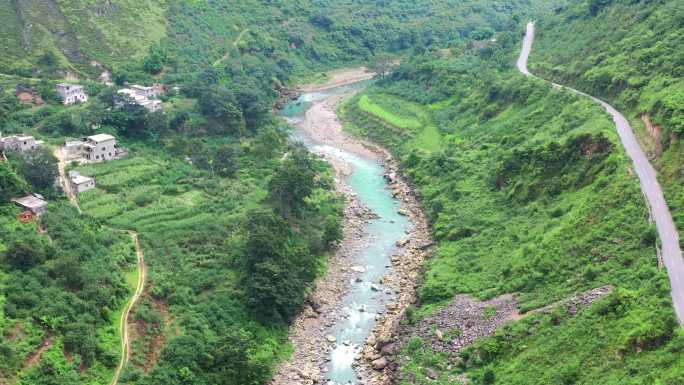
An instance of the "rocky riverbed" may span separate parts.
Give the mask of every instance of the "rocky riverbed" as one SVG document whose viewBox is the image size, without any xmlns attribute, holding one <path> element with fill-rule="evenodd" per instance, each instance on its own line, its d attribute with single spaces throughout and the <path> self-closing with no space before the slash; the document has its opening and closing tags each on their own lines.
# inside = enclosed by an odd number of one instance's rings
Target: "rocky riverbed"
<svg viewBox="0 0 684 385">
<path fill-rule="evenodd" d="M 329 332 L 331 328 L 342 315 L 342 298 L 363 268 L 355 265 L 354 256 L 370 242 L 366 229 L 368 222 L 374 218 L 374 214 L 362 204 L 344 180 L 351 170 L 344 160 L 331 152 L 322 151 L 320 155 L 326 158 L 333 166 L 337 174 L 337 188 L 347 196 L 348 205 L 345 210 L 344 237 L 335 255 L 330 258 L 327 274 L 319 280 L 304 309 L 291 326 L 290 339 L 295 349 L 291 360 L 280 365 L 271 385 L 286 385 L 323 383 L 326 379 L 327 363 L 330 358 L 330 352 L 336 342 Z M 413 224 L 412 229 L 407 231 L 404 238 L 396 242 L 398 251 L 391 259 L 391 267 L 381 281 L 382 288 L 392 299 L 383 312 L 377 316 L 375 328 L 364 350 L 375 349 L 376 341 L 392 339 L 407 306 L 415 301 L 416 282 L 419 272 L 432 244 L 426 218 L 409 184 L 400 176 L 398 164 L 386 150 L 374 144 L 350 136 L 342 131 L 342 126 L 336 114 L 336 109 L 343 96 L 334 96 L 313 104 L 308 110 L 304 118 L 298 125 L 314 142 L 335 149 L 341 149 L 382 164 L 386 171 L 385 175 L 393 196 L 403 203 L 400 214 L 409 217 Z M 373 363 L 363 359 L 366 354 L 358 356 L 354 364 L 359 375 L 358 383 L 368 384 L 384 381 L 382 372 L 373 369 Z"/>
</svg>

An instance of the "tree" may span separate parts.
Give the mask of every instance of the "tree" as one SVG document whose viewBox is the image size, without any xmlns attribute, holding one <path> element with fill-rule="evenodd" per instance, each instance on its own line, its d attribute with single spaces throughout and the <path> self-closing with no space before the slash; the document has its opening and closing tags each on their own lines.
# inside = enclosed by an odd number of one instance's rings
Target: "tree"
<svg viewBox="0 0 684 385">
<path fill-rule="evenodd" d="M 86 365 L 92 364 L 99 352 L 98 340 L 93 326 L 79 321 L 65 326 L 64 339 L 64 348 L 68 351 L 78 353 Z"/>
<path fill-rule="evenodd" d="M 278 153 L 279 153 L 283 145 L 284 140 L 284 136 L 276 127 L 268 126 L 260 129 L 254 141 L 254 149 L 259 159 L 266 160 L 271 159 Z"/>
<path fill-rule="evenodd" d="M 316 270 L 316 261 L 309 253 L 305 243 L 300 239 L 290 232 L 288 224 L 280 217 L 270 210 L 254 210 L 249 213 L 245 227 L 247 232 L 245 266 L 245 272 L 242 284 L 246 291 L 248 304 L 258 318 L 264 322 L 273 323 L 285 323 L 297 312 L 304 300 L 304 295 L 307 284 L 314 279 Z"/>
<path fill-rule="evenodd" d="M 286 218 L 293 214 L 297 216 L 299 212 L 304 206 L 305 200 L 313 191 L 315 184 L 315 176 L 314 163 L 304 148 L 298 148 L 286 155 L 288 156 L 275 171 L 268 185 L 270 195 L 271 199 L 281 214 Z"/>
<path fill-rule="evenodd" d="M 143 65 L 143 69 L 149 74 L 156 75 L 160 73 L 163 69 L 165 61 L 164 57 L 161 53 L 157 51 L 153 51 L 148 55 L 144 61 Z"/>
<path fill-rule="evenodd" d="M 41 237 L 33 233 L 27 233 L 12 240 L 4 254 L 4 258 L 5 262 L 14 268 L 25 271 L 47 260 L 52 254 L 48 246 Z"/>
<path fill-rule="evenodd" d="M 238 167 L 236 159 L 235 152 L 233 148 L 229 146 L 221 146 L 218 150 L 214 160 L 214 165 L 216 172 L 220 175 L 224 177 L 234 177 Z"/>
<path fill-rule="evenodd" d="M 383 55 L 378 55 L 373 57 L 372 61 L 370 62 L 369 67 L 372 71 L 379 75 L 381 79 L 385 77 L 390 71 L 392 67 L 392 58 L 386 55 L 382 54 Z"/>
<path fill-rule="evenodd" d="M 49 196 L 55 192 L 55 183 L 58 177 L 57 160 L 48 148 L 42 147 L 36 149 L 11 158 L 12 163 L 16 165 L 18 171 L 30 185 L 34 192 L 38 192 Z"/>
<path fill-rule="evenodd" d="M 198 105 L 201 113 L 206 117 L 214 122 L 215 133 L 226 133 L 242 135 L 245 131 L 246 125 L 242 112 L 237 106 L 237 102 L 232 92 L 224 87 L 212 87 L 201 94 L 198 100 Z"/>
<path fill-rule="evenodd" d="M 7 202 L 12 198 L 16 197 L 24 193 L 28 190 L 27 184 L 19 176 L 7 162 L 0 162 L 0 201 Z"/>
<path fill-rule="evenodd" d="M 62 104 L 62 97 L 57 91 L 54 85 L 46 79 L 42 79 L 37 85 L 36 89 L 41 98 L 46 101 L 55 104 Z"/>
</svg>

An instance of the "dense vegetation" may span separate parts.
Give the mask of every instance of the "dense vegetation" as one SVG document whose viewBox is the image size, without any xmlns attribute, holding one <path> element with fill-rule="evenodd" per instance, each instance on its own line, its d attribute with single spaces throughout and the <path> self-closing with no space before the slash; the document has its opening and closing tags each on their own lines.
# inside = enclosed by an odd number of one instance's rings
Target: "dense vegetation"
<svg viewBox="0 0 684 385">
<path fill-rule="evenodd" d="M 656 235 L 633 174 L 610 119 L 598 105 L 517 74 L 512 69 L 521 39 L 520 28 L 496 35 L 497 41 L 456 52 L 429 51 L 401 65 L 391 76 L 346 102 L 341 109 L 350 130 L 386 144 L 402 161 L 403 170 L 414 182 L 430 217 L 438 245 L 419 290 L 421 307 L 409 311 L 409 324 L 449 303 L 454 294 L 469 293 L 483 300 L 507 293 L 516 293 L 521 310 L 528 311 L 608 283 L 615 286 L 613 294 L 575 315 L 560 309 L 548 315 L 533 314 L 500 330 L 495 336 L 480 341 L 456 357 L 432 351 L 430 341 L 416 337 L 404 348 L 400 381 L 405 384 L 452 383 L 464 372 L 473 384 L 679 384 L 684 378 L 680 354 L 684 341 L 672 310 L 667 275 L 657 267 L 655 249 Z"/>
<path fill-rule="evenodd" d="M 310 75 L 313 69 L 321 69 L 334 65 L 365 62 L 370 56 L 383 51 L 397 51 L 447 42 L 463 36 L 486 40 L 494 29 L 511 19 L 511 15 L 524 13 L 529 7 L 528 1 L 502 2 L 454 1 L 436 2 L 418 1 L 359 1 L 343 2 L 326 0 L 298 2 L 286 1 L 275 3 L 257 0 L 236 2 L 212 1 L 147 0 L 143 1 L 115 0 L 102 4 L 90 0 L 46 1 L 22 0 L 3 4 L 0 8 L 3 24 L 3 57 L 0 62 L 0 72 L 23 75 L 58 76 L 68 70 L 79 75 L 99 75 L 102 70 L 93 60 L 118 73 L 133 69 L 143 69 L 149 74 L 199 72 L 212 65 L 220 69 L 230 67 L 233 74 L 246 69 L 280 79 L 293 70 L 300 75 Z"/>
<path fill-rule="evenodd" d="M 661 182 L 674 217 L 680 229 L 684 226 L 684 197 L 681 193 L 684 183 L 679 169 L 684 162 L 681 138 L 684 132 L 684 53 L 681 48 L 684 43 L 684 5 L 679 1 L 592 1 L 587 4 L 571 4 L 557 9 L 557 15 L 540 20 L 538 24 L 538 37 L 531 58 L 531 70 L 542 76 L 577 88 L 610 101 L 630 119 L 632 126 L 639 131 L 641 141 L 654 158 Z M 646 122 L 653 126 L 647 130 Z"/>
<path fill-rule="evenodd" d="M 50 211 L 41 219 L 39 227 L 34 223 L 23 224 L 17 219 L 20 209 L 9 203 L 7 199 L 32 191 L 40 191 L 52 198 L 58 197 L 53 188 L 56 165 L 52 163 L 26 165 L 35 160 L 49 158 L 43 152 L 37 151 L 0 164 L 0 179 L 2 183 L 0 210 L 4 219 L 0 228 L 0 279 L 2 291 L 0 295 L 0 378 L 2 382 L 13 380 L 14 374 L 20 372 L 19 384 L 106 383 L 111 377 L 113 369 L 118 362 L 120 341 L 118 322 L 122 308 L 131 290 L 125 278 L 135 260 L 131 240 L 128 234 L 105 228 L 90 218 L 82 217 L 64 201 L 50 205 Z M 42 356 L 34 356 L 37 346 L 44 346 Z M 48 187 L 35 175 L 43 175 L 49 179 Z"/>
<path fill-rule="evenodd" d="M 0 3 L 0 125 L 3 133 L 28 132 L 57 145 L 65 139 L 101 132 L 113 133 L 132 154 L 122 161 L 76 167 L 97 180 L 98 187 L 79 197 L 85 214 L 80 217 L 54 187 L 55 163 L 50 148 L 0 162 L 0 235 L 0 379 L 25 384 L 107 384 L 119 356 L 116 320 L 136 278 L 133 247 L 126 230 L 138 231 L 149 268 L 148 290 L 132 315 L 137 332 L 131 364 L 124 370 L 123 384 L 262 384 L 268 380 L 275 364 L 287 356 L 287 325 L 304 302 L 312 281 L 325 267 L 325 254 L 340 236 L 341 199 L 333 192 L 330 168 L 287 140 L 288 130 L 270 112 L 279 90 L 299 79 L 319 79 L 323 69 L 405 55 L 411 57 L 393 74 L 343 106 L 344 114 L 355 131 L 383 142 L 402 159 L 404 170 L 419 189 L 440 243 L 420 289 L 421 307 L 413 311 L 417 318 L 447 303 L 455 293 L 470 293 L 482 299 L 517 291 L 523 311 L 533 309 L 581 291 L 610 283 L 617 287 L 611 296 L 574 317 L 562 312 L 528 317 L 463 353 L 457 366 L 418 339 L 408 346 L 404 382 L 421 383 L 427 368 L 439 369 L 439 384 L 464 371 L 476 383 L 677 383 L 683 379 L 677 355 L 684 343 L 672 315 L 666 276 L 656 268 L 655 234 L 609 119 L 595 105 L 510 73 L 525 15 L 550 8 L 555 12 L 538 18 L 539 40 L 532 57 L 533 70 L 617 102 L 635 117 L 646 113 L 663 128 L 664 155 L 660 162 L 672 207 L 680 208 L 679 144 L 681 112 L 681 7 L 676 1 L 596 1 L 565 3 L 520 1 L 271 1 L 89 0 L 51 1 L 19 0 Z M 114 82 L 163 83 L 180 89 L 163 96 L 165 113 L 152 113 L 123 99 L 96 79 L 108 69 Z M 39 226 L 20 223 L 9 199 L 30 191 L 43 193 L 52 203 Z M 53 85 L 68 75 L 80 78 L 92 99 L 88 104 L 62 107 Z M 41 106 L 21 106 L 12 93 L 17 83 L 35 87 L 48 104 Z M 38 362 L 25 367 L 44 340 L 50 343 Z"/>
</svg>

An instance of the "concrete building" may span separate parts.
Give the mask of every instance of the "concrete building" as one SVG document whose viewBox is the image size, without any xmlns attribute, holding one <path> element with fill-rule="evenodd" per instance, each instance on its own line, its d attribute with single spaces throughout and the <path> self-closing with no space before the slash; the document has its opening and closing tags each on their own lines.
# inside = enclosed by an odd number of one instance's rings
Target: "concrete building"
<svg viewBox="0 0 684 385">
<path fill-rule="evenodd" d="M 39 140 L 35 140 L 34 136 L 18 135 L 13 135 L 6 137 L 0 137 L 0 150 L 9 151 L 13 151 L 24 152 L 36 149 L 40 147 L 44 142 Z"/>
<path fill-rule="evenodd" d="M 161 111 L 163 108 L 162 102 L 156 99 L 160 93 L 158 87 L 149 87 L 134 85 L 129 88 L 125 88 L 118 91 L 119 94 L 127 96 L 131 102 L 141 106 L 152 112 Z"/>
<path fill-rule="evenodd" d="M 132 85 L 131 88 L 137 95 L 143 96 L 147 98 L 156 98 L 160 95 L 159 89 L 158 87 L 150 86 L 152 87 L 137 85 Z"/>
<path fill-rule="evenodd" d="M 84 103 L 88 101 L 88 97 L 83 86 L 72 84 L 65 83 L 61 83 L 57 85 L 57 91 L 62 97 L 64 105 L 69 105 L 77 103 Z"/>
<path fill-rule="evenodd" d="M 163 110 L 163 106 L 161 101 L 159 100 L 147 100 L 139 104 L 144 107 L 149 111 L 154 112 Z"/>
<path fill-rule="evenodd" d="M 82 158 L 88 161 L 92 161 L 96 162 L 115 159 L 117 155 L 116 143 L 116 139 L 114 136 L 106 134 L 98 134 L 87 137 L 82 140 Z"/>
<path fill-rule="evenodd" d="M 31 194 L 24 197 L 12 199 L 12 203 L 13 202 L 25 209 L 39 216 L 47 212 L 47 208 L 48 204 L 39 194 Z"/>
<path fill-rule="evenodd" d="M 95 188 L 95 181 L 93 178 L 81 175 L 78 171 L 69 171 L 69 178 L 71 186 L 71 191 L 79 194 L 89 190 Z"/>
<path fill-rule="evenodd" d="M 91 162 L 98 162 L 122 158 L 129 154 L 126 149 L 118 147 L 115 136 L 107 134 L 99 134 L 83 138 L 77 141 L 67 141 L 63 149 L 64 154 L 68 160 Z"/>
</svg>

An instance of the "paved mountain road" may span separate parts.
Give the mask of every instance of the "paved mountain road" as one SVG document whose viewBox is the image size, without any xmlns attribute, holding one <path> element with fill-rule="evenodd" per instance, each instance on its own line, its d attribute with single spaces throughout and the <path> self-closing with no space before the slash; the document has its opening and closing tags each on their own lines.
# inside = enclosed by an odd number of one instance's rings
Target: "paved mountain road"
<svg viewBox="0 0 684 385">
<path fill-rule="evenodd" d="M 656 172 L 641 148 L 627 119 L 613 107 L 604 101 L 582 92 L 556 83 L 550 83 L 557 88 L 563 88 L 575 93 L 589 98 L 602 105 L 613 118 L 620 138 L 628 156 L 631 158 L 643 192 L 651 211 L 651 215 L 655 222 L 662 245 L 662 256 L 671 282 L 673 305 L 680 324 L 684 327 L 684 262 L 679 242 L 679 236 L 658 181 Z M 524 39 L 521 53 L 517 62 L 518 70 L 526 76 L 535 77 L 527 68 L 528 59 L 534 40 L 534 23 L 530 22 L 527 26 L 526 34 Z"/>
</svg>

